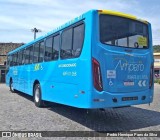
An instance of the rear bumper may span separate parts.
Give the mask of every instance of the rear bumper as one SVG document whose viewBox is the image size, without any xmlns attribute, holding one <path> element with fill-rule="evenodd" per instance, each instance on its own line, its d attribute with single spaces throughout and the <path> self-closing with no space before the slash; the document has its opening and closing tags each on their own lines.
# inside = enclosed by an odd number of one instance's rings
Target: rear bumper
<svg viewBox="0 0 160 140">
<path fill-rule="evenodd" d="M 153 89 L 149 89 L 144 91 L 139 92 L 125 93 L 111 93 L 103 91 L 101 91 L 103 92 L 93 91 L 92 96 L 93 94 L 91 101 L 92 99 L 90 108 L 101 108 L 116 107 L 120 107 L 133 105 L 144 104 L 148 104 L 152 102 L 153 100 Z"/>
</svg>

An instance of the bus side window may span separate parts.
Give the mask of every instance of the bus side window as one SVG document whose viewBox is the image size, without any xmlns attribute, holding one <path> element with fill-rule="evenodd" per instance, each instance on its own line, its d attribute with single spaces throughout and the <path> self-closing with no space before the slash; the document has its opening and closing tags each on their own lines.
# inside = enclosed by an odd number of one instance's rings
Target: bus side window
<svg viewBox="0 0 160 140">
<path fill-rule="evenodd" d="M 53 46 L 53 51 L 52 58 L 53 56 L 52 60 L 57 60 L 59 57 L 59 43 L 60 35 L 58 35 L 54 37 Z"/>
<path fill-rule="evenodd" d="M 60 54 L 60 57 L 63 59 L 71 58 L 72 56 L 72 28 L 71 28 L 67 30 L 65 30 L 62 34 L 62 42 Z"/>
<path fill-rule="evenodd" d="M 9 60 L 9 64 L 7 65 L 11 66 L 12 64 L 12 55 L 10 55 L 8 56 Z"/>
<path fill-rule="evenodd" d="M 44 57 L 44 41 L 42 41 L 41 43 L 40 41 L 39 50 L 39 57 L 38 62 L 42 62 Z"/>
<path fill-rule="evenodd" d="M 9 65 L 14 66 L 14 54 L 10 55 L 12 56 L 11 64 Z"/>
<path fill-rule="evenodd" d="M 73 48 L 72 53 L 73 57 L 78 57 L 80 54 L 83 46 L 84 36 L 84 24 L 82 24 L 73 28 Z"/>
<path fill-rule="evenodd" d="M 12 54 L 12 66 L 14 66 L 14 54 Z"/>
<path fill-rule="evenodd" d="M 17 57 L 16 61 L 16 65 L 19 65 L 19 52 L 17 52 L 17 56 L 15 57 Z"/>
<path fill-rule="evenodd" d="M 29 59 L 30 57 L 29 62 L 29 63 L 33 63 L 33 56 L 34 52 L 33 48 L 34 50 L 33 46 L 33 44 L 30 48 L 30 54 Z"/>
<path fill-rule="evenodd" d="M 13 62 L 14 60 L 13 66 L 16 66 L 16 54 L 14 54 L 14 59 Z"/>
<path fill-rule="evenodd" d="M 34 45 L 34 51 L 33 58 L 33 62 L 36 63 L 38 62 L 39 54 L 39 43 L 38 43 Z"/>
<path fill-rule="evenodd" d="M 22 63 L 23 52 L 24 51 L 20 50 L 18 60 L 19 65 L 23 64 Z"/>
<path fill-rule="evenodd" d="M 25 64 L 29 64 L 30 54 L 30 48 L 27 48 L 25 52 Z"/>
<path fill-rule="evenodd" d="M 9 66 L 12 66 L 13 55 L 10 55 L 9 58 L 10 59 L 9 62 L 10 60 Z"/>
<path fill-rule="evenodd" d="M 26 64 L 25 63 L 25 56 L 26 50 L 24 48 L 23 52 L 22 65 Z"/>
<path fill-rule="evenodd" d="M 44 60 L 47 61 L 51 61 L 52 59 L 52 47 L 53 41 L 53 37 L 48 38 L 46 40 L 45 47 Z"/>
<path fill-rule="evenodd" d="M 14 56 L 14 66 L 17 66 L 18 64 L 18 53 L 15 53 Z"/>
</svg>

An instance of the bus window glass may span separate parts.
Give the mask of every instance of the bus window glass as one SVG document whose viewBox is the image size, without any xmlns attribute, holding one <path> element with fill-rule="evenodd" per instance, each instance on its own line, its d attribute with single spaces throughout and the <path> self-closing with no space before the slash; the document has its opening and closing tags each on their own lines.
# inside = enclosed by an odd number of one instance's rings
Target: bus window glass
<svg viewBox="0 0 160 140">
<path fill-rule="evenodd" d="M 26 52 L 25 57 L 25 64 L 28 64 L 29 62 L 30 49 L 31 48 L 27 48 L 25 52 Z"/>
<path fill-rule="evenodd" d="M 21 65 L 22 64 L 23 52 L 24 51 L 20 50 L 18 60 L 19 65 Z"/>
<path fill-rule="evenodd" d="M 51 61 L 52 59 L 52 48 L 53 38 L 51 37 L 46 39 L 46 43 L 45 46 L 46 44 L 45 48 L 46 46 L 45 51 L 45 55 L 44 60 L 47 61 Z"/>
<path fill-rule="evenodd" d="M 60 36 L 58 35 L 54 37 L 53 48 L 53 60 L 57 60 L 59 56 L 59 40 Z"/>
<path fill-rule="evenodd" d="M 7 67 L 9 67 L 11 62 L 11 55 L 8 55 L 7 58 Z"/>
<path fill-rule="evenodd" d="M 18 64 L 18 53 L 15 53 L 15 66 L 19 65 Z"/>
<path fill-rule="evenodd" d="M 138 21 L 125 18 L 116 16 L 107 15 L 101 14 L 100 17 L 100 41 L 105 44 L 117 46 L 123 47 L 138 48 L 148 48 L 148 31 L 147 24 Z"/>
<path fill-rule="evenodd" d="M 15 54 L 12 54 L 13 58 L 12 62 L 12 66 L 15 66 Z"/>
<path fill-rule="evenodd" d="M 39 43 L 38 43 L 34 45 L 34 54 L 33 61 L 34 63 L 38 62 L 39 52 Z"/>
<path fill-rule="evenodd" d="M 10 66 L 13 66 L 13 54 L 11 55 L 9 55 Z"/>
<path fill-rule="evenodd" d="M 42 41 L 41 43 L 40 41 L 39 54 L 39 61 L 37 62 L 42 62 L 43 61 L 44 53 L 44 41 Z"/>
<path fill-rule="evenodd" d="M 83 44 L 84 36 L 84 24 L 81 24 L 81 25 L 74 27 L 73 32 L 73 49 L 72 53 L 73 57 L 78 57 L 80 55 Z"/>
<path fill-rule="evenodd" d="M 17 56 L 16 58 L 16 54 L 17 53 L 13 54 L 13 66 L 16 66 L 16 62 Z"/>
<path fill-rule="evenodd" d="M 16 53 L 17 55 L 16 65 L 19 65 L 19 52 Z"/>
<path fill-rule="evenodd" d="M 11 57 L 12 55 L 12 61 L 11 59 L 12 65 L 13 67 L 14 65 L 14 55 L 12 53 Z"/>
<path fill-rule="evenodd" d="M 22 65 L 25 64 L 25 56 L 26 50 L 24 48 L 23 52 Z"/>
<path fill-rule="evenodd" d="M 61 58 L 64 59 L 71 58 L 72 56 L 72 27 L 71 29 L 65 30 L 62 34 L 62 39 L 61 52 L 60 51 L 61 55 Z"/>
<path fill-rule="evenodd" d="M 33 55 L 34 53 L 33 46 L 30 46 L 30 54 L 29 58 L 30 56 L 29 63 L 31 63 L 33 62 Z"/>
<path fill-rule="evenodd" d="M 10 60 L 10 66 L 13 66 L 13 55 L 11 55 L 9 56 Z"/>
</svg>

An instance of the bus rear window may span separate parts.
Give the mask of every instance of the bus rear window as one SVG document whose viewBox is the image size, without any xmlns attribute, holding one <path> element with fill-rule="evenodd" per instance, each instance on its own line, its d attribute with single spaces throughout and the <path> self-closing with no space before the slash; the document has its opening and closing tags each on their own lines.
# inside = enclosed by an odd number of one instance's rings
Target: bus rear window
<svg viewBox="0 0 160 140">
<path fill-rule="evenodd" d="M 100 20 L 100 39 L 101 43 L 110 45 L 123 47 L 136 48 L 148 48 L 148 33 L 147 24 L 137 21 L 121 17 L 109 15 L 107 15 L 102 14 L 99 16 Z"/>
</svg>

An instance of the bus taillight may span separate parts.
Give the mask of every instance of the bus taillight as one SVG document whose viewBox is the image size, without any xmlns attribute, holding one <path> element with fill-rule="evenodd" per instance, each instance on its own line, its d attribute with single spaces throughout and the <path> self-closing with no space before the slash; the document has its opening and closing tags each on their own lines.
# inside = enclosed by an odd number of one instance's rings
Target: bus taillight
<svg viewBox="0 0 160 140">
<path fill-rule="evenodd" d="M 149 88 L 151 88 L 153 84 L 153 77 L 154 73 L 153 75 L 154 71 L 153 73 L 154 67 L 153 63 L 152 65 L 151 63 L 150 74 L 150 81 Z"/>
<path fill-rule="evenodd" d="M 100 66 L 99 62 L 94 58 L 92 58 L 92 62 L 93 72 L 93 78 L 95 90 L 96 88 L 98 91 L 102 91 L 103 90 L 102 81 L 101 73 Z"/>
</svg>

